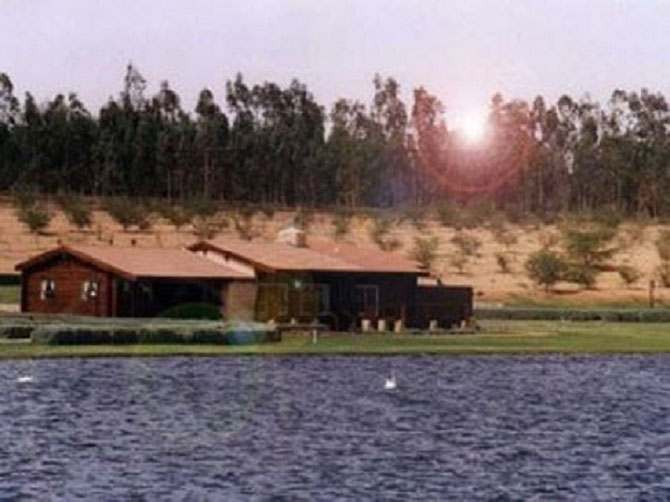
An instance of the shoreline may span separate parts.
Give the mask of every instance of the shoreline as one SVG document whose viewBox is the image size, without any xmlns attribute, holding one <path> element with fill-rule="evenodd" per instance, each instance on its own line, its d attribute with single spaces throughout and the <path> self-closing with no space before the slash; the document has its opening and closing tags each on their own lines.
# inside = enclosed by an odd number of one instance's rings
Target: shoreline
<svg viewBox="0 0 670 502">
<path fill-rule="evenodd" d="M 667 324 L 633 323 L 535 321 L 482 321 L 483 332 L 474 335 L 450 334 L 337 334 L 329 333 L 320 335 L 316 344 L 312 343 L 311 337 L 298 334 L 285 334 L 282 341 L 239 346 L 186 343 L 173 344 L 49 345 L 25 341 L 0 343 L 0 360 L 21 359 L 117 357 L 252 357 L 370 356 L 383 357 L 432 355 L 437 356 L 486 356 L 491 355 L 520 356 L 547 355 L 645 355 L 670 353 L 670 331 Z"/>
</svg>

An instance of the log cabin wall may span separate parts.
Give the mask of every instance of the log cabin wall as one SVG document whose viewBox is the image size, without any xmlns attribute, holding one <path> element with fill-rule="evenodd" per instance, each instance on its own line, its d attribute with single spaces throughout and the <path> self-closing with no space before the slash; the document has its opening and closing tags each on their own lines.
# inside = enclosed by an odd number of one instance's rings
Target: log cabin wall
<svg viewBox="0 0 670 502">
<path fill-rule="evenodd" d="M 37 264 L 33 267 L 23 271 L 22 278 L 22 310 L 27 312 L 46 313 L 67 313 L 80 315 L 103 316 L 114 315 L 112 304 L 112 276 L 108 273 L 68 255 L 61 255 L 47 262 Z M 84 295 L 84 286 L 86 281 L 97 283 L 97 292 L 94 296 Z M 53 281 L 54 289 L 53 294 L 45 295 L 43 291 L 44 281 Z"/>
<path fill-rule="evenodd" d="M 280 274 L 260 274 L 256 307 L 256 316 L 258 320 L 265 321 L 272 319 L 282 322 L 286 322 L 292 319 L 302 322 L 309 322 L 316 319 L 327 324 L 334 330 L 349 330 L 359 328 L 361 319 L 365 318 L 375 322 L 380 319 L 387 319 L 389 327 L 393 321 L 402 319 L 406 323 L 413 320 L 417 285 L 416 276 L 408 274 L 362 273 L 284 273 Z"/>
<path fill-rule="evenodd" d="M 327 284 L 329 291 L 330 316 L 322 316 L 322 321 L 339 330 L 348 330 L 360 328 L 361 320 L 366 318 L 374 323 L 381 319 L 385 319 L 390 327 L 395 320 L 403 320 L 406 324 L 410 324 L 414 317 L 414 301 L 416 296 L 417 282 L 416 276 L 408 274 L 376 273 L 326 274 L 315 274 L 315 283 Z"/>
<path fill-rule="evenodd" d="M 431 320 L 437 321 L 440 328 L 448 328 L 460 325 L 463 320 L 467 321 L 473 314 L 473 288 L 466 286 L 430 286 L 426 285 L 418 287 L 417 291 L 416 314 L 414 323 L 420 328 L 427 328 Z"/>
</svg>

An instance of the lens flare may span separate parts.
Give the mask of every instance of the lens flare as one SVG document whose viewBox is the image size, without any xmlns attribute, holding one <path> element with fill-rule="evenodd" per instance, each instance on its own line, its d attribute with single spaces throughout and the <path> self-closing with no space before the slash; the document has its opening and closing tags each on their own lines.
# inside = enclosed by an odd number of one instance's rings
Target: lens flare
<svg viewBox="0 0 670 502">
<path fill-rule="evenodd" d="M 481 143 L 486 134 L 487 128 L 487 120 L 485 115 L 482 113 L 471 112 L 463 117 L 459 128 L 466 142 L 472 145 Z"/>
</svg>

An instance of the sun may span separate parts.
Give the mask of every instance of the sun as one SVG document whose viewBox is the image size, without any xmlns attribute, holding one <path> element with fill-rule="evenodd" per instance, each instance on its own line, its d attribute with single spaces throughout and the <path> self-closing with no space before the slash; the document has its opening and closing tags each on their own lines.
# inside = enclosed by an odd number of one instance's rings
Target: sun
<svg viewBox="0 0 670 502">
<path fill-rule="evenodd" d="M 485 137 L 487 130 L 487 119 L 485 113 L 472 111 L 465 114 L 460 122 L 460 126 L 459 128 L 466 142 L 471 145 L 475 145 L 481 143 Z"/>
</svg>

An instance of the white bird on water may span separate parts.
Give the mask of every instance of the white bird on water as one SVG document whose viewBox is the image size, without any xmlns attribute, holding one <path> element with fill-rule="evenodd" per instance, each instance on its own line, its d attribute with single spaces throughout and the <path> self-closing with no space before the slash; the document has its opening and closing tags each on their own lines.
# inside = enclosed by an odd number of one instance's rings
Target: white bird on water
<svg viewBox="0 0 670 502">
<path fill-rule="evenodd" d="M 396 385 L 396 380 L 395 375 L 393 372 L 390 377 L 385 379 L 384 388 L 386 390 L 392 390 L 396 389 L 397 383 Z"/>
<path fill-rule="evenodd" d="M 33 382 L 33 377 L 31 376 L 19 376 L 17 380 L 18 383 L 29 383 Z"/>
</svg>

